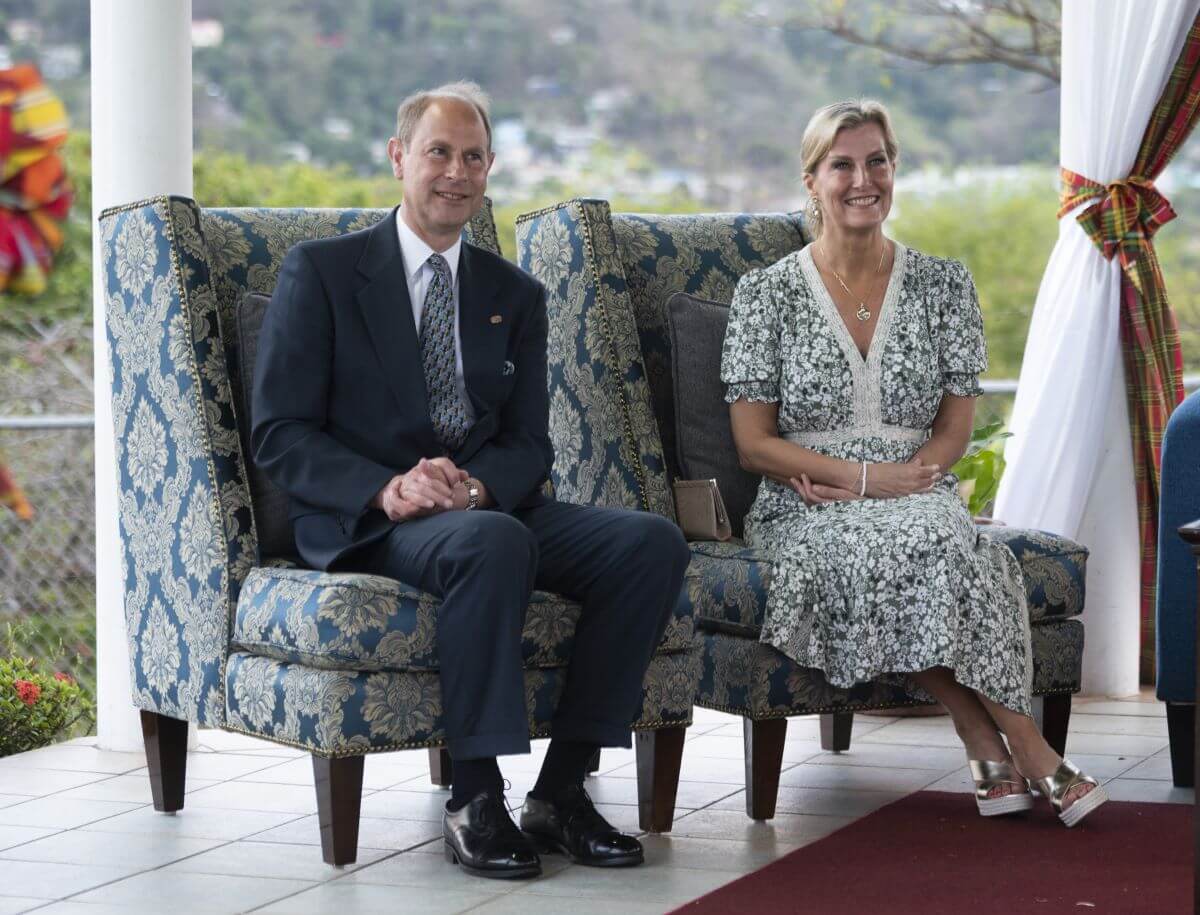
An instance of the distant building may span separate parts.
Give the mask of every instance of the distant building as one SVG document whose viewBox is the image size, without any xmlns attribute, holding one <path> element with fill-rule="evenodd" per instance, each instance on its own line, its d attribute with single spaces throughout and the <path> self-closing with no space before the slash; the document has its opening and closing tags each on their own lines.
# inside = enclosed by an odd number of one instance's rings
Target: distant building
<svg viewBox="0 0 1200 915">
<path fill-rule="evenodd" d="M 224 36 L 223 24 L 217 19 L 196 19 L 191 22 L 191 43 L 194 48 L 218 47 L 222 44 Z"/>
<path fill-rule="evenodd" d="M 618 111 L 632 99 L 632 93 L 627 87 L 600 89 L 591 95 L 586 104 L 588 114 L 593 117 L 608 115 Z"/>
<path fill-rule="evenodd" d="M 41 25 L 36 20 L 28 19 L 13 19 L 8 22 L 7 29 L 10 39 L 14 42 L 21 44 L 36 45 L 40 43 L 43 31 Z"/>
<path fill-rule="evenodd" d="M 326 133 L 340 140 L 347 140 L 353 135 L 353 126 L 350 121 L 344 118 L 335 116 L 328 116 L 323 123 L 323 128 Z"/>
<path fill-rule="evenodd" d="M 79 75 L 83 69 L 83 47 L 76 45 L 53 45 L 42 49 L 39 55 L 39 61 L 41 72 L 47 80 L 61 80 L 70 79 Z M 4 67 L 12 64 L 3 64 Z"/>
<path fill-rule="evenodd" d="M 284 155 L 294 161 L 301 163 L 309 163 L 312 158 L 311 151 L 305 144 L 293 141 L 282 144 L 280 148 Z"/>
</svg>

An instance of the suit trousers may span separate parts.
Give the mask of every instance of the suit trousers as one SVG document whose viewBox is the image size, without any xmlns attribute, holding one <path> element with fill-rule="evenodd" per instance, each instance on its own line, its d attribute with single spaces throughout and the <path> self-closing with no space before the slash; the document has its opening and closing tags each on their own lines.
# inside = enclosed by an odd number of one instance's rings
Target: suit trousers
<svg viewBox="0 0 1200 915">
<path fill-rule="evenodd" d="M 635 511 L 548 501 L 507 514 L 497 511 L 449 511 L 397 524 L 385 539 L 349 556 L 341 568 L 387 576 L 418 587 L 440 598 L 436 627 L 446 742 L 451 758 L 467 759 L 528 752 L 530 747 L 522 664 L 522 631 L 527 603 L 533 589 L 551 591 L 581 604 L 582 612 L 576 630 L 564 691 L 552 721 L 552 737 L 609 746 L 631 746 L 630 726 L 640 707 L 644 674 L 678 600 L 690 552 L 679 528 L 661 516 Z"/>
</svg>

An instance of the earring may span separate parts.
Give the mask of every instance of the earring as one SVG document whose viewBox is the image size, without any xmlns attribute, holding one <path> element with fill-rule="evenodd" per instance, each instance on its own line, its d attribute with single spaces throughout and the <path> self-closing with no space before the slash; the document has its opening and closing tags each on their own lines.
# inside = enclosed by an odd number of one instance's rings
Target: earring
<svg viewBox="0 0 1200 915">
<path fill-rule="evenodd" d="M 810 196 L 805 209 L 810 221 L 817 224 L 822 218 L 821 209 L 816 196 Z"/>
</svg>

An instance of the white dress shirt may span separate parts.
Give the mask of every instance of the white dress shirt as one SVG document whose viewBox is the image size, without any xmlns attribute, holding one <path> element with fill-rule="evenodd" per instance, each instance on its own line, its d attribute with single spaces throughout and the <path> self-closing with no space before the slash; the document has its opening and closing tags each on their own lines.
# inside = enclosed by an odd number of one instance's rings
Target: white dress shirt
<svg viewBox="0 0 1200 915">
<path fill-rule="evenodd" d="M 396 209 L 396 222 L 400 246 L 405 269 L 414 325 L 419 335 L 426 293 L 434 275 L 433 269 L 427 262 L 429 257 L 436 252 L 407 225 L 401 215 L 402 207 Z M 451 247 L 441 253 L 449 265 L 454 311 L 455 366 L 456 384 L 469 421 L 474 422 L 475 414 L 465 386 L 461 347 L 458 271 L 462 242 L 459 236 Z"/>
</svg>

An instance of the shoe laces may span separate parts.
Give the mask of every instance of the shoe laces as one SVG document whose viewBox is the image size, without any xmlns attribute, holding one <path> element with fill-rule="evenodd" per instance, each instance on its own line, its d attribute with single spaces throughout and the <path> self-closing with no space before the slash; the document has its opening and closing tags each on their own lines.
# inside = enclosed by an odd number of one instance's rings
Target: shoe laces
<svg viewBox="0 0 1200 915">
<path fill-rule="evenodd" d="M 562 814 L 566 820 L 571 821 L 583 820 L 597 826 L 601 826 L 608 830 L 614 830 L 613 826 L 599 813 L 585 788 L 581 785 L 573 785 L 563 794 Z"/>
<path fill-rule="evenodd" d="M 508 802 L 508 793 L 513 788 L 511 783 L 507 778 L 502 778 L 502 788 L 500 798 L 509 815 L 510 819 L 515 821 L 521 807 L 514 808 Z"/>
<path fill-rule="evenodd" d="M 519 831 L 515 823 L 514 810 L 508 803 L 506 791 L 511 790 L 511 784 L 507 779 L 503 779 L 501 791 L 495 795 L 489 795 L 489 802 L 484 809 L 488 817 L 495 816 L 495 825 L 505 829 L 505 831 Z"/>
</svg>

